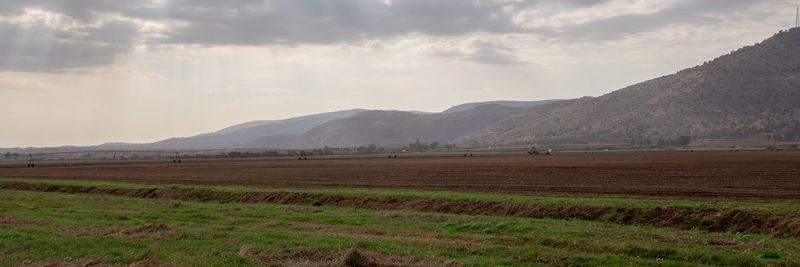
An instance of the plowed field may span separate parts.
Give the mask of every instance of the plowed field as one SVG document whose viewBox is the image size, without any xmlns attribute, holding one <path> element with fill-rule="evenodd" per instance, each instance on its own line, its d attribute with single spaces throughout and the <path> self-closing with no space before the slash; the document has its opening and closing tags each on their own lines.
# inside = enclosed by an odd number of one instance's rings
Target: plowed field
<svg viewBox="0 0 800 267">
<path fill-rule="evenodd" d="M 105 161 L 72 163 L 40 162 L 36 168 L 24 168 L 24 164 L 7 164 L 0 166 L 0 177 L 13 178 L 46 178 L 123 181 L 131 182 L 230 185 L 242 185 L 278 188 L 381 188 L 478 192 L 491 192 L 532 195 L 610 195 L 702 199 L 733 199 L 800 200 L 800 152 L 659 152 L 655 153 L 624 153 L 564 154 L 534 157 L 517 155 L 475 155 L 475 157 L 400 154 L 397 159 L 388 159 L 383 156 L 351 158 L 339 157 L 295 159 L 235 160 L 186 160 L 182 163 L 161 162 Z"/>
</svg>

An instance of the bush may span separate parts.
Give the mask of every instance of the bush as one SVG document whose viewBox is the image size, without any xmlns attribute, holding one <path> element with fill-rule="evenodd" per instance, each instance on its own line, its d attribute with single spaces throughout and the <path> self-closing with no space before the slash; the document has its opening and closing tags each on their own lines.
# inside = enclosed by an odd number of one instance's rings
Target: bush
<svg viewBox="0 0 800 267">
<path fill-rule="evenodd" d="M 765 251 L 761 253 L 760 257 L 766 259 L 780 259 L 781 257 L 777 252 L 769 251 Z"/>
</svg>

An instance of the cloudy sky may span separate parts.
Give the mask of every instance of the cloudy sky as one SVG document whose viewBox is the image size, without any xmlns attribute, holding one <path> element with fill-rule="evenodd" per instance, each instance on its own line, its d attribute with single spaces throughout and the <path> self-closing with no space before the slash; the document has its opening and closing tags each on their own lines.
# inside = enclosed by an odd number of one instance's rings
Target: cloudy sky
<svg viewBox="0 0 800 267">
<path fill-rule="evenodd" d="M 98 144 L 112 141 L 147 142 L 174 136 L 188 136 L 251 120 L 279 119 L 299 115 L 354 108 L 439 111 L 458 103 L 500 99 L 531 100 L 601 95 L 634 83 L 668 74 L 762 40 L 794 24 L 795 0 L 444 0 L 166 0 L 137 1 L 99 0 L 2 0 L 0 8 L 0 147 Z"/>
</svg>

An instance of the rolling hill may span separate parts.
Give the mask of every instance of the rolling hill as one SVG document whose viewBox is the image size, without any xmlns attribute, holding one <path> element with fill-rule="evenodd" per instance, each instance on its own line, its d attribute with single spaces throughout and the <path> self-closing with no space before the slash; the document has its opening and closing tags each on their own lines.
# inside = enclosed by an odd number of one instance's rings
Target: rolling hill
<svg viewBox="0 0 800 267">
<path fill-rule="evenodd" d="M 164 150 L 238 148 L 266 148 L 303 149 L 324 147 L 351 147 L 372 144 L 389 147 L 404 146 L 418 139 L 423 142 L 456 143 L 462 147 L 568 143 L 615 142 L 638 144 L 679 144 L 690 138 L 761 138 L 777 140 L 800 140 L 800 28 L 778 33 L 760 43 L 742 48 L 698 66 L 637 84 L 597 97 L 587 97 L 565 100 L 521 101 L 497 101 L 462 104 L 438 113 L 355 109 L 273 121 L 256 121 L 232 126 L 216 132 L 189 137 L 173 138 L 149 144 L 134 144 L 116 143 L 97 146 L 91 149 L 159 149 Z M 86 149 L 86 147 L 64 147 L 58 149 Z"/>
<path fill-rule="evenodd" d="M 443 144 L 488 126 L 500 119 L 505 118 L 524 111 L 524 109 L 495 105 L 483 105 L 466 111 L 450 113 L 419 114 L 402 111 L 365 111 L 348 118 L 328 122 L 316 127 L 301 135 L 289 136 L 269 136 L 247 145 L 255 147 L 286 148 L 310 148 L 327 146 L 334 147 L 350 147 L 371 144 L 394 147 L 408 144 L 418 139 L 426 143 L 437 142 Z"/>
<path fill-rule="evenodd" d="M 468 103 L 462 104 L 455 106 L 443 111 L 442 113 L 452 113 L 470 110 L 480 106 L 489 105 L 499 105 L 509 107 L 518 107 L 522 108 L 539 106 L 545 104 L 555 102 L 561 100 L 550 100 L 528 101 L 518 101 L 500 100 L 498 101 L 490 101 L 482 102 Z"/>
<path fill-rule="evenodd" d="M 756 45 L 745 47 L 698 66 L 669 75 L 630 86 L 599 97 L 588 97 L 547 104 L 502 120 L 473 134 L 460 138 L 458 142 L 465 145 L 521 144 L 533 142 L 541 143 L 610 141 L 649 144 L 659 143 L 666 144 L 675 143 L 683 136 L 693 138 L 765 138 L 779 140 L 800 140 L 800 27 L 787 31 L 783 31 Z"/>
<path fill-rule="evenodd" d="M 417 139 L 427 142 L 456 143 L 463 147 L 515 145 L 535 143 L 547 144 L 563 143 L 611 142 L 674 145 L 691 138 L 764 138 L 778 140 L 800 140 L 800 28 L 781 32 L 758 44 L 748 46 L 695 67 L 634 85 L 597 97 L 588 97 L 559 101 L 471 103 L 457 106 L 440 113 L 423 115 L 394 111 L 368 111 L 349 118 L 329 122 L 316 127 L 301 135 L 263 138 L 249 145 L 265 147 L 304 148 L 327 146 L 340 146 L 345 147 L 372 144 L 391 146 L 407 144 Z M 517 109 L 506 105 L 521 105 Z"/>
<path fill-rule="evenodd" d="M 263 137 L 270 136 L 292 135 L 301 134 L 315 127 L 333 120 L 341 119 L 349 117 L 364 111 L 360 109 L 347 110 L 317 114 L 272 121 L 255 121 L 236 125 L 225 128 L 216 132 L 187 137 L 172 138 L 152 143 L 144 144 L 127 144 L 123 147 L 116 146 L 116 148 L 135 149 L 147 149 L 170 150 L 241 148 L 249 148 L 245 145 Z"/>
</svg>

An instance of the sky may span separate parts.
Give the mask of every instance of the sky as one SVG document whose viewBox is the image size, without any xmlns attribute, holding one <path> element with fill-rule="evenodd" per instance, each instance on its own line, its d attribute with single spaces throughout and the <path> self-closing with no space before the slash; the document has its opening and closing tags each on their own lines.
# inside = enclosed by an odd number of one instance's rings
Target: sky
<svg viewBox="0 0 800 267">
<path fill-rule="evenodd" d="M 0 147 L 92 145 L 110 142 L 149 142 L 171 137 L 201 134 L 246 121 L 281 119 L 295 116 L 354 108 L 408 110 L 436 112 L 461 103 L 494 100 L 539 100 L 597 96 L 646 80 L 674 73 L 762 40 L 794 25 L 796 0 L 786 0 L 388 0 L 152 0 L 148 1 L 88 0 L 2 0 L 0 8 Z"/>
</svg>

